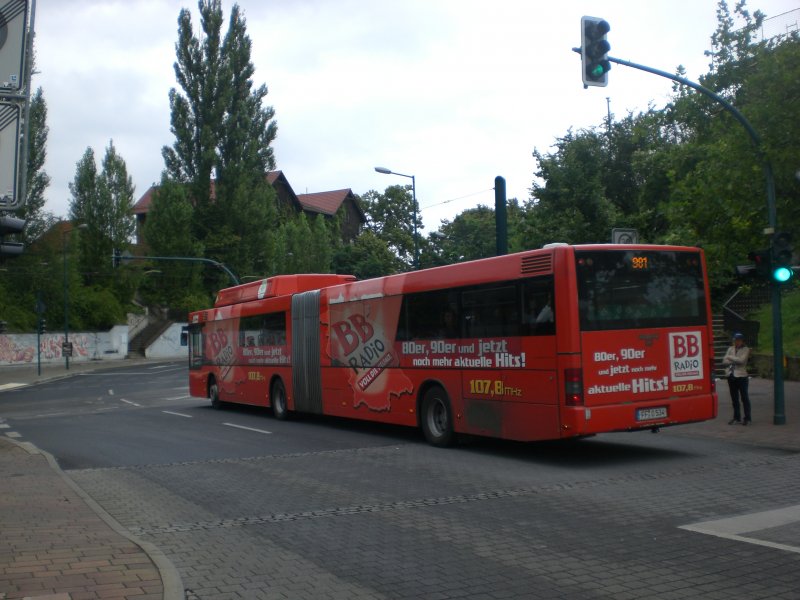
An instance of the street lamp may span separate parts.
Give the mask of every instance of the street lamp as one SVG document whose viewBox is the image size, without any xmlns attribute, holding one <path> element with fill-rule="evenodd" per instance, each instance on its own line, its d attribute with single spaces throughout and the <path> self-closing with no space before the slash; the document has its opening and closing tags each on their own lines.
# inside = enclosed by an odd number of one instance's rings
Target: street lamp
<svg viewBox="0 0 800 600">
<path fill-rule="evenodd" d="M 375 171 L 382 174 L 391 174 L 408 178 L 412 180 L 413 215 L 413 231 L 414 253 L 414 269 L 419 269 L 419 253 L 417 227 L 417 217 L 418 209 L 415 190 L 415 176 L 396 172 L 384 167 L 374 167 Z"/>
<path fill-rule="evenodd" d="M 63 276 L 64 275 L 63 285 L 64 301 L 64 343 L 62 347 L 62 353 L 64 353 L 65 363 L 66 370 L 69 370 L 69 354 L 67 349 L 69 348 L 69 323 L 68 312 L 69 306 L 68 289 L 67 250 L 67 234 L 77 230 L 84 230 L 89 227 L 84 223 L 62 231 Z"/>
</svg>

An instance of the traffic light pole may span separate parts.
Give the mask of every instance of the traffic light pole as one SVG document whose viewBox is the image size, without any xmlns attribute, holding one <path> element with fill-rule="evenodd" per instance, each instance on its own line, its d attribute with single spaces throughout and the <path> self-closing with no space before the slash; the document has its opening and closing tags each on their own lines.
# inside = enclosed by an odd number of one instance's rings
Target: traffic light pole
<svg viewBox="0 0 800 600">
<path fill-rule="evenodd" d="M 748 133 L 762 162 L 766 180 L 769 235 L 773 237 L 777 229 L 777 215 L 774 177 L 771 164 L 763 149 L 761 139 L 747 120 L 739 111 L 722 97 L 701 85 L 679 76 L 643 65 L 608 56 L 607 61 L 644 71 L 667 78 L 687 86 L 705 95 L 720 104 L 735 117 Z M 773 424 L 783 426 L 786 422 L 784 403 L 783 355 L 781 296 L 779 284 L 774 281 L 770 281 L 773 324 L 774 386 L 774 409 Z M 579 48 L 573 48 L 575 52 L 581 53 Z"/>
</svg>

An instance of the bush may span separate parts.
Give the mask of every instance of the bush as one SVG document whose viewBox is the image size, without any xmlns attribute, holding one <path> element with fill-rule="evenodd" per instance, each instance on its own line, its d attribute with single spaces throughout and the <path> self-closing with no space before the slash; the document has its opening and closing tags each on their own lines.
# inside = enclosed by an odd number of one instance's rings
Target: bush
<svg viewBox="0 0 800 600">
<path fill-rule="evenodd" d="M 783 349 L 786 355 L 800 357 L 800 289 L 796 284 L 794 289 L 783 295 L 781 304 Z M 771 304 L 766 304 L 750 318 L 760 321 L 759 345 L 757 349 L 758 354 L 773 355 L 773 329 L 772 308 Z"/>
<path fill-rule="evenodd" d="M 75 290 L 70 298 L 70 329 L 75 330 L 100 331 L 107 330 L 118 324 L 124 324 L 126 320 L 125 310 L 112 290 L 95 286 L 87 288 L 83 287 Z"/>
</svg>

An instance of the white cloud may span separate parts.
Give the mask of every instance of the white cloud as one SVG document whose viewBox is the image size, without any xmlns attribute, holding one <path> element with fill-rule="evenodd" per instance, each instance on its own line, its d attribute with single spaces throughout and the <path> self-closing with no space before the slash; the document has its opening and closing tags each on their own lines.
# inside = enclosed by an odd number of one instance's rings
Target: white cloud
<svg viewBox="0 0 800 600">
<path fill-rule="evenodd" d="M 664 103 L 670 92 L 671 81 L 615 65 L 607 88 L 581 89 L 579 58 L 569 48 L 579 44 L 581 14 L 601 16 L 611 22 L 612 55 L 669 71 L 683 63 L 692 79 L 705 72 L 709 60 L 704 54 L 716 25 L 716 0 L 610 0 L 601 4 L 584 0 L 548 4 L 526 0 L 407 0 L 240 0 L 253 46 L 256 85 L 267 84 L 279 127 L 275 148 L 278 163 L 297 192 L 349 188 L 358 193 L 408 181 L 372 171 L 378 165 L 416 176 L 418 198 L 423 211 L 427 232 L 471 205 L 493 203 L 492 185 L 496 174 L 506 178 L 509 197 L 527 198 L 534 172 L 533 149 L 547 150 L 567 129 L 600 126 L 607 113 L 607 97 L 615 115 Z M 75 164 L 90 145 L 100 161 L 110 138 L 125 159 L 139 195 L 161 176 L 161 147 L 170 144 L 168 92 L 175 84 L 173 68 L 178 14 L 183 5 L 192 10 L 195 32 L 199 26 L 196 1 L 168 0 L 38 0 L 36 20 L 37 74 L 33 86 L 42 86 L 49 109 L 50 134 L 46 169 L 52 178 L 47 209 L 66 215 Z M 750 7 L 775 15 L 797 7 L 795 0 L 764 0 Z M 227 17 L 233 2 L 223 2 Z"/>
</svg>

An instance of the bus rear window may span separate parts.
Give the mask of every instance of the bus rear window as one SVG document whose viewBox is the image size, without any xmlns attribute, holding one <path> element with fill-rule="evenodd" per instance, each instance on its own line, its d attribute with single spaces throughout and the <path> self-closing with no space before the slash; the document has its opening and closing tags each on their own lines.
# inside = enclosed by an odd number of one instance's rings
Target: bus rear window
<svg viewBox="0 0 800 600">
<path fill-rule="evenodd" d="M 692 252 L 617 250 L 602 251 L 575 251 L 581 330 L 588 331 L 679 326 L 706 325 L 704 288 L 700 255 Z"/>
</svg>

